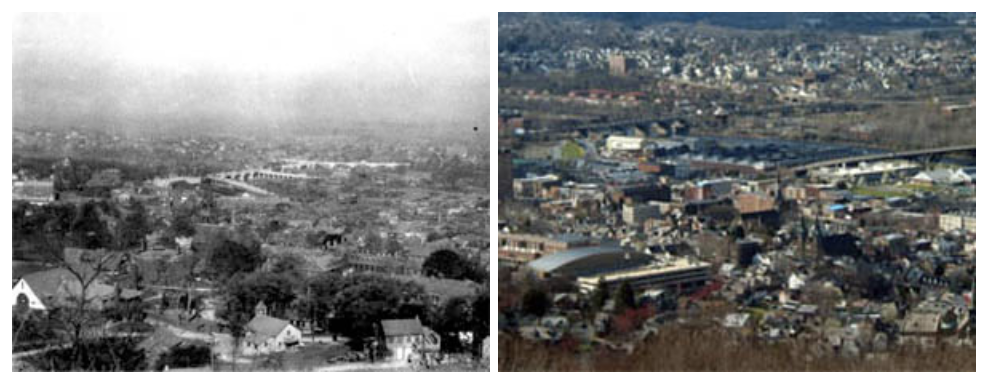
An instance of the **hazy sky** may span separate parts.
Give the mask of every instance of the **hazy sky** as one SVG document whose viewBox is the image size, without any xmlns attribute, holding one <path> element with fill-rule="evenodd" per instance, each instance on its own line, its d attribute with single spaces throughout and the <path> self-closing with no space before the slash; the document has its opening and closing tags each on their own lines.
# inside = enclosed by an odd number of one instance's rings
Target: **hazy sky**
<svg viewBox="0 0 982 382">
<path fill-rule="evenodd" d="M 242 128 L 342 127 L 350 122 L 375 122 L 400 123 L 444 129 L 459 126 L 487 127 L 490 119 L 489 34 L 490 22 L 486 16 L 455 17 L 415 15 L 358 15 L 339 14 L 248 15 L 169 15 L 23 14 L 15 17 L 13 38 L 14 120 L 16 127 L 45 126 L 106 127 L 112 129 L 204 128 L 209 129 Z"/>
</svg>

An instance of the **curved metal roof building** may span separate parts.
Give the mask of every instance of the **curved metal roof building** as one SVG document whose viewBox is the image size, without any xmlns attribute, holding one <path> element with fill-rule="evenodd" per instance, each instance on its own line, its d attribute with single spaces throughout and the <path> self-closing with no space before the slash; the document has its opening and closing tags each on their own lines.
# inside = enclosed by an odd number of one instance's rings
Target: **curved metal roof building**
<svg viewBox="0 0 982 382">
<path fill-rule="evenodd" d="M 636 267 L 648 263 L 650 259 L 645 255 L 636 253 L 615 243 L 609 243 L 596 246 L 583 247 L 575 248 L 549 255 L 528 263 L 529 267 L 538 274 L 545 276 L 557 275 L 578 277 L 587 276 L 623 269 Z"/>
</svg>

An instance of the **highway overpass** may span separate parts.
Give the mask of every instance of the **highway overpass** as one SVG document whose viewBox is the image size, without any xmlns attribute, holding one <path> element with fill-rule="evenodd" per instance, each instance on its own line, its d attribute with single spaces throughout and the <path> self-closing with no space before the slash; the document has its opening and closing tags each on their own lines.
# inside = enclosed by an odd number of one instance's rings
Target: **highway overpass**
<svg viewBox="0 0 982 382">
<path fill-rule="evenodd" d="M 901 152 L 876 154 L 839 158 L 811 163 L 790 168 L 789 170 L 795 173 L 812 170 L 824 167 L 829 167 L 853 164 L 864 162 L 872 162 L 897 159 L 909 159 L 926 156 L 932 156 L 949 154 L 963 152 L 969 152 L 974 153 L 977 147 L 973 144 L 971 145 L 961 145 L 938 148 L 914 150 Z"/>
</svg>

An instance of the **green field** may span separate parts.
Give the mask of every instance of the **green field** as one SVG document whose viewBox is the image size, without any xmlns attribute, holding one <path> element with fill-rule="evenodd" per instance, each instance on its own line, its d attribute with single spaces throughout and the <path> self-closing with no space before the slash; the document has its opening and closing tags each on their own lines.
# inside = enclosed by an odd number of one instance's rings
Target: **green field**
<svg viewBox="0 0 982 382">
<path fill-rule="evenodd" d="M 856 187 L 850 190 L 853 194 L 884 199 L 894 197 L 905 197 L 913 195 L 916 191 L 902 189 L 898 189 L 894 187 L 872 187 L 862 186 L 860 187 Z"/>
<path fill-rule="evenodd" d="M 586 152 L 581 146 L 572 141 L 566 141 L 561 149 L 561 153 L 562 159 L 568 161 L 581 159 L 585 156 Z"/>
</svg>

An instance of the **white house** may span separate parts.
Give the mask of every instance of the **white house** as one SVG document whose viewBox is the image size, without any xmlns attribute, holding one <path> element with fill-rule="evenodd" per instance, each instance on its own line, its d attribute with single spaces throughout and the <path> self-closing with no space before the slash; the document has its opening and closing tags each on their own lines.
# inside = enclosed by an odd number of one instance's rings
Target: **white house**
<svg viewBox="0 0 982 382">
<path fill-rule="evenodd" d="M 48 308 L 31 288 L 28 282 L 24 279 L 19 279 L 13 288 L 13 306 L 26 306 L 32 310 L 47 310 Z"/>
<path fill-rule="evenodd" d="M 947 169 L 939 169 L 941 170 L 925 171 L 918 174 L 912 178 L 912 182 L 925 184 L 948 185 L 969 184 L 974 182 L 973 175 L 965 171 L 961 170 L 956 171 Z"/>
<path fill-rule="evenodd" d="M 436 333 L 422 325 L 418 318 L 413 319 L 389 320 L 383 320 L 380 322 L 381 330 L 381 335 L 386 349 L 390 352 L 393 359 L 401 361 L 410 361 L 424 352 L 431 351 L 438 351 L 440 348 L 440 338 Z"/>
<path fill-rule="evenodd" d="M 610 136 L 606 142 L 606 149 L 610 151 L 638 151 L 642 149 L 645 138 L 640 137 Z"/>
<path fill-rule="evenodd" d="M 247 325 L 248 333 L 242 343 L 242 354 L 247 356 L 277 352 L 283 351 L 300 345 L 302 336 L 301 331 L 287 321 L 262 314 L 257 314 Z"/>
<path fill-rule="evenodd" d="M 490 337 L 486 337 L 482 342 L 482 358 L 483 360 L 487 360 L 489 359 L 491 354 L 490 351 Z"/>
<path fill-rule="evenodd" d="M 976 181 L 976 168 L 974 167 L 968 167 L 966 168 L 960 169 L 959 172 L 965 177 L 969 179 L 970 179 L 971 183 L 974 185 Z"/>
</svg>

